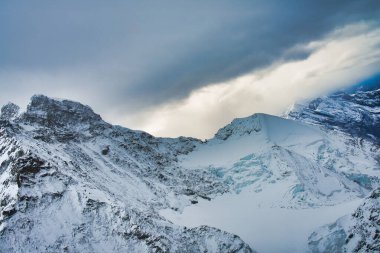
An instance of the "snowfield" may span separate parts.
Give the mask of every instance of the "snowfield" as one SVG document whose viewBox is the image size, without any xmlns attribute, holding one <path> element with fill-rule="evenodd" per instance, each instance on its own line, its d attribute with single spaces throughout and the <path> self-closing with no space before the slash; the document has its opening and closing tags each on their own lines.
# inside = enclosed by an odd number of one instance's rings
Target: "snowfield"
<svg viewBox="0 0 380 253">
<path fill-rule="evenodd" d="M 176 212 L 170 209 L 161 210 L 160 214 L 177 224 L 189 227 L 196 227 L 202 225 L 206 225 L 219 228 L 228 232 L 239 235 L 244 241 L 253 246 L 258 252 L 265 253 L 275 253 L 279 252 L 288 253 L 302 253 L 307 251 L 309 235 L 323 224 L 332 223 L 342 216 L 354 211 L 362 201 L 359 199 L 337 205 L 303 209 L 298 209 L 274 207 L 264 207 L 269 198 L 278 198 L 286 185 L 275 185 L 271 191 L 257 193 L 251 189 L 244 190 L 239 194 L 229 193 L 216 198 L 211 201 L 201 200 L 198 204 L 187 207 L 182 213 Z"/>
</svg>

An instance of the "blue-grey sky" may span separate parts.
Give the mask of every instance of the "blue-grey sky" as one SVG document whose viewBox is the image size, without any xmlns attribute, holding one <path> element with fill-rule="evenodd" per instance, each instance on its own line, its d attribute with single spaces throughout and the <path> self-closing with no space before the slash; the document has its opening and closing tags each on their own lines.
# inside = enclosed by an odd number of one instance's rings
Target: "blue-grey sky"
<svg viewBox="0 0 380 253">
<path fill-rule="evenodd" d="M 378 33 L 380 18 L 380 4 L 378 0 L 312 1 L 253 0 L 183 1 L 179 0 L 149 1 L 102 1 L 98 0 L 68 1 L 38 0 L 34 1 L 2 0 L 0 6 L 0 104 L 12 101 L 24 105 L 32 94 L 38 93 L 77 100 L 90 105 L 107 120 L 129 127 L 145 129 L 158 135 L 173 136 L 183 134 L 204 137 L 234 117 L 261 111 L 278 113 L 301 96 L 296 91 L 302 91 L 311 97 L 333 88 L 351 84 L 378 70 Z M 276 93 L 306 71 L 303 65 L 287 79 L 282 76 L 272 80 L 277 86 L 270 88 L 272 84 L 259 84 L 261 80 L 281 66 L 294 62 L 303 63 L 328 47 L 330 51 L 325 55 L 327 63 L 331 55 L 350 57 L 337 63 L 330 62 L 330 68 L 347 69 L 346 62 L 351 61 L 350 69 L 360 69 L 358 74 L 350 79 L 343 70 L 332 81 L 327 77 L 331 70 L 317 71 L 321 79 L 332 82 L 321 89 L 319 84 L 297 84 L 305 86 L 295 88 L 289 99 L 278 105 Z M 197 114 L 204 113 L 208 106 L 195 111 L 196 105 L 186 105 L 193 95 L 216 86 L 209 98 L 221 101 L 221 97 L 214 98 L 223 86 L 238 87 L 241 79 L 254 74 L 254 85 L 247 86 L 249 91 L 241 94 L 253 94 L 241 103 L 246 106 L 243 113 L 238 102 L 224 104 L 216 102 L 212 110 L 197 120 L 213 127 L 186 128 Z M 193 108 L 185 114 L 187 119 L 159 115 L 177 115 L 179 107 L 184 105 Z M 223 97 L 235 95 L 237 90 L 223 92 Z M 171 123 L 179 120 L 186 123 L 182 125 Z M 342 47 L 335 47 L 330 43 L 337 43 Z M 202 101 L 208 100 L 208 96 L 202 96 Z M 372 48 L 360 48 L 364 44 Z M 364 40 L 359 43 L 354 38 Z M 317 65 L 323 64 L 323 58 Z"/>
</svg>

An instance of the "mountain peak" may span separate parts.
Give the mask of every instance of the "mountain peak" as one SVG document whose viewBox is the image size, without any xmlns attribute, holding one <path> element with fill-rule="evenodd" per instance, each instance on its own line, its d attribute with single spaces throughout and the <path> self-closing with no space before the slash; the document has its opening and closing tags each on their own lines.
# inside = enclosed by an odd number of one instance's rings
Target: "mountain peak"
<svg viewBox="0 0 380 253">
<path fill-rule="evenodd" d="M 9 102 L 8 104 L 4 105 L 1 109 L 0 115 L 0 119 L 11 120 L 13 120 L 19 114 L 20 108 L 19 106 L 13 103 Z"/>
<path fill-rule="evenodd" d="M 32 123 L 37 123 L 44 126 L 55 127 L 61 127 L 73 125 L 83 124 L 87 125 L 102 121 L 102 118 L 98 114 L 94 113 L 90 107 L 74 101 L 53 99 L 43 95 L 33 95 L 26 111 L 21 117 L 26 121 Z"/>
<path fill-rule="evenodd" d="M 233 135 L 242 136 L 248 134 L 252 132 L 259 132 L 262 128 L 263 117 L 264 118 L 268 116 L 268 115 L 261 113 L 257 113 L 250 116 L 243 118 L 238 118 L 234 119 L 231 123 L 220 129 L 218 131 L 215 135 L 215 138 L 223 140 L 229 139 L 228 138 Z"/>
</svg>

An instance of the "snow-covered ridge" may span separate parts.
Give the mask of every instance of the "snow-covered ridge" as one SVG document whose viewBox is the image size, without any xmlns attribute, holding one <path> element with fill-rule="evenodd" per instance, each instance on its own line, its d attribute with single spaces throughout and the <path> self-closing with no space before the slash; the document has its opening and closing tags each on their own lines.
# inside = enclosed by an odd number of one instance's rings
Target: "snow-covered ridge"
<svg viewBox="0 0 380 253">
<path fill-rule="evenodd" d="M 319 129 L 300 122 L 292 121 L 286 119 L 271 115 L 261 113 L 257 113 L 248 117 L 235 119 L 229 124 L 218 131 L 213 139 L 208 140 L 212 142 L 215 139 L 225 141 L 230 138 L 234 139 L 248 136 L 263 135 L 266 139 L 275 143 L 286 143 L 286 145 L 294 145 L 299 135 L 301 135 L 309 140 L 301 140 L 304 141 L 317 141 L 322 139 L 324 135 Z"/>
<path fill-rule="evenodd" d="M 89 107 L 73 101 L 52 99 L 42 95 L 33 96 L 25 112 L 20 113 L 18 106 L 11 104 L 5 105 L 0 111 L 0 252 L 73 252 L 251 252 L 255 245 L 249 245 L 231 233 L 205 226 L 189 228 L 174 224 L 161 214 L 160 210 L 169 209 L 178 213 L 188 206 L 203 201 L 209 201 L 225 193 L 238 194 L 249 191 L 260 199 L 259 205 L 267 208 L 310 209 L 341 204 L 362 198 L 379 186 L 379 147 L 373 138 L 360 138 L 328 121 L 324 121 L 313 111 L 304 111 L 291 119 L 286 119 L 264 114 L 256 114 L 246 118 L 236 119 L 216 133 L 215 137 L 205 142 L 192 138 L 157 138 L 147 133 L 112 125 L 104 121 Z M 331 107 L 336 106 L 338 112 L 342 107 L 353 108 L 361 112 L 361 104 L 366 103 L 366 112 L 374 121 L 360 121 L 364 124 L 377 124 L 377 104 L 372 101 L 369 106 L 364 94 L 354 95 L 357 106 L 341 96 L 327 98 Z M 321 108 L 322 101 L 314 108 Z"/>
<path fill-rule="evenodd" d="M 162 208 L 180 209 L 196 200 L 228 189 L 211 173 L 196 171 L 187 172 L 176 165 L 176 156 L 189 153 L 199 141 L 191 138 L 180 138 L 174 139 L 156 138 L 146 133 L 111 125 L 105 122 L 88 107 L 75 102 L 51 99 L 44 96 L 34 96 L 25 113 L 17 114 L 8 113 L 13 106 L 6 105 L 0 123 L 0 252 L 190 252 L 252 252 L 251 248 L 238 237 L 217 229 L 204 226 L 191 229 L 175 225 L 158 215 L 158 210 Z"/>
<path fill-rule="evenodd" d="M 321 125 L 329 129 L 340 129 L 356 137 L 368 139 L 375 141 L 379 146 L 380 142 L 380 89 L 374 89 L 376 90 L 362 91 L 358 91 L 354 93 L 339 92 L 332 95 L 321 98 L 318 98 L 310 102 L 303 104 L 297 104 L 294 109 L 289 113 L 288 117 L 298 121 L 302 121 L 313 124 Z"/>
</svg>

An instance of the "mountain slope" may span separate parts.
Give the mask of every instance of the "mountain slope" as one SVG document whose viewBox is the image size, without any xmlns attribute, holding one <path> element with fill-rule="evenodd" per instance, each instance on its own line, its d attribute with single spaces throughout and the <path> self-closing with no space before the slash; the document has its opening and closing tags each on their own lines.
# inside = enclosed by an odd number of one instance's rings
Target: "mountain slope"
<svg viewBox="0 0 380 253">
<path fill-rule="evenodd" d="M 317 127 L 294 121 L 264 114 L 256 114 L 250 117 L 235 120 L 230 124 L 218 131 L 214 138 L 205 143 L 197 143 L 195 150 L 188 154 L 180 156 L 181 166 L 187 168 L 197 168 L 206 171 L 211 170 L 233 189 L 238 192 L 249 186 L 259 191 L 271 190 L 273 184 L 282 184 L 281 192 L 278 192 L 278 198 L 269 205 L 279 204 L 285 207 L 302 207 L 309 206 L 330 205 L 365 196 L 372 189 L 379 185 L 379 175 L 376 157 L 378 149 L 374 149 L 372 144 L 364 141 L 361 145 L 356 144 L 352 137 L 343 133 L 327 132 Z M 361 182 L 364 177 L 365 183 Z"/>
<path fill-rule="evenodd" d="M 322 98 L 318 98 L 305 104 L 297 104 L 289 114 L 289 118 L 313 124 L 321 125 L 328 129 L 339 129 L 356 137 L 362 139 L 367 139 L 376 143 L 376 145 L 380 145 L 380 85 L 378 85 L 369 90 L 356 90 L 349 92 L 342 91 Z"/>
<path fill-rule="evenodd" d="M 336 221 L 335 223 L 324 226 L 312 234 L 309 239 L 310 252 L 335 252 L 339 253 L 348 252 L 380 252 L 380 193 L 380 189 L 376 189 L 369 195 L 353 214 L 344 216 Z"/>
<path fill-rule="evenodd" d="M 380 85 L 377 83 L 369 87 L 355 87 L 347 91 L 342 91 L 326 97 L 316 99 L 308 103 L 296 105 L 294 109 L 289 113 L 288 118 L 319 126 L 326 132 L 344 132 L 351 136 L 354 141 L 360 146 L 366 143 L 371 148 L 365 153 L 369 154 L 373 151 L 372 156 L 376 162 L 373 166 L 374 171 L 379 171 L 380 155 L 379 149 L 380 143 Z M 374 190 L 357 209 L 353 214 L 348 214 L 339 219 L 334 223 L 323 226 L 312 233 L 309 239 L 309 251 L 314 253 L 319 252 L 376 252 L 380 251 L 380 226 L 379 213 L 380 207 L 379 196 L 379 188 L 373 182 L 378 181 L 379 175 L 375 174 L 371 176 L 365 173 L 360 174 L 352 173 L 344 173 L 350 178 L 366 188 Z M 355 166 L 360 167 L 360 164 L 354 163 Z"/>
<path fill-rule="evenodd" d="M 49 252 L 53 251 L 82 252 L 178 252 L 187 251 L 198 252 L 206 250 L 212 252 L 251 252 L 251 248 L 236 236 L 206 226 L 190 229 L 174 225 L 159 216 L 157 211 L 164 207 L 178 208 L 189 203 L 195 196 L 203 196 L 225 191 L 225 187 L 209 173 L 193 171 L 188 173 L 173 164 L 177 156 L 189 152 L 198 141 L 190 138 L 168 139 L 155 138 L 145 133 L 112 126 L 104 121 L 88 107 L 66 100 L 60 101 L 41 96 L 34 96 L 25 113 L 19 114 L 16 106 L 9 104 L 3 107 L 0 125 L 1 129 L 0 160 L 1 167 L 0 188 L 1 203 L 0 228 L 0 252 Z M 199 184 L 194 185 L 192 180 L 196 180 Z"/>
</svg>

